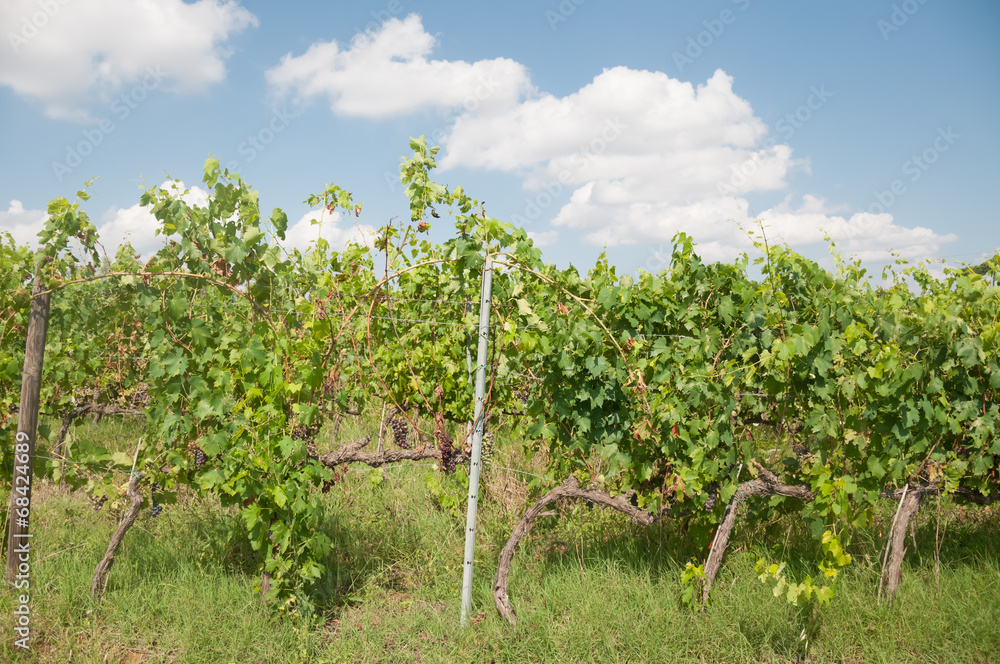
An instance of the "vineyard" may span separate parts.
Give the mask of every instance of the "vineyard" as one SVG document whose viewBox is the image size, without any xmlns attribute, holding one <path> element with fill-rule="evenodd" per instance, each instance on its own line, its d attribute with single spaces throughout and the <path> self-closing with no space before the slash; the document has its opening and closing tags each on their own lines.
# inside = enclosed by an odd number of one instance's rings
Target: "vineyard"
<svg viewBox="0 0 1000 664">
<path fill-rule="evenodd" d="M 646 540 L 655 527 L 674 541 L 641 549 L 654 558 L 664 547 L 678 555 L 667 591 L 687 621 L 713 614 L 722 578 L 774 594 L 770 608 L 795 617 L 790 651 L 804 656 L 822 635 L 823 615 L 849 599 L 843 580 L 862 564 L 875 572 L 875 604 L 892 608 L 904 583 L 904 562 L 916 552 L 915 526 L 923 512 L 968 508 L 994 524 L 1000 492 L 1000 260 L 942 273 L 897 263 L 878 276 L 839 256 L 833 272 L 756 232 L 755 252 L 729 264 L 703 262 L 689 236 L 677 236 L 667 270 L 621 276 L 604 257 L 585 274 L 548 263 L 525 232 L 488 215 L 482 202 L 432 180 L 437 150 L 418 138 L 399 169 L 410 202 L 410 219 L 389 221 L 369 241 L 336 251 L 319 238 L 304 253 L 283 244 L 288 220 L 280 209 L 262 212 L 259 193 L 212 158 L 205 163 L 206 206 L 189 205 L 181 191 L 155 187 L 141 195 L 157 221 L 163 247 L 145 262 L 126 244 L 109 256 L 84 210 L 88 193 L 52 201 L 37 253 L 0 235 L 0 440 L 3 487 L 12 497 L 2 511 L 9 582 L 18 519 L 31 506 L 29 493 L 12 480 L 18 473 L 86 495 L 95 509 L 116 515 L 104 537 L 107 553 L 90 561 L 92 610 L 126 589 L 109 582 L 116 554 L 129 548 L 134 526 L 198 500 L 237 518 L 261 609 L 277 621 L 311 620 L 344 606 L 329 589 L 342 572 L 343 543 L 329 534 L 330 505 L 365 469 L 373 487 L 396 473 L 428 474 L 420 486 L 455 523 L 465 518 L 468 497 L 503 503 L 500 489 L 479 482 L 497 467 L 516 479 L 523 494 L 501 527 L 474 547 L 476 577 L 472 633 L 494 618 L 499 632 L 521 629 L 520 603 L 534 604 L 537 585 L 518 570 L 536 531 L 551 532 L 551 516 L 575 519 L 598 512 L 607 538 Z M 22 385 L 30 327 L 45 314 L 43 370 L 36 378 L 41 427 L 26 432 Z M 732 542 L 751 530 L 773 539 L 741 575 L 726 575 Z M 345 189 L 332 185 L 305 200 L 353 223 L 363 206 Z M 115 450 L 88 433 L 97 421 L 133 421 L 137 435 Z M 790 562 L 789 534 L 800 527 L 812 560 Z M 445 242 L 430 239 L 445 222 L 455 227 Z M 935 532 L 935 565 L 948 532 Z M 489 314 L 485 337 L 479 333 L 484 302 Z M 457 588 L 447 612 L 459 619 Z M 477 408 L 476 373 L 486 376 Z"/>
</svg>

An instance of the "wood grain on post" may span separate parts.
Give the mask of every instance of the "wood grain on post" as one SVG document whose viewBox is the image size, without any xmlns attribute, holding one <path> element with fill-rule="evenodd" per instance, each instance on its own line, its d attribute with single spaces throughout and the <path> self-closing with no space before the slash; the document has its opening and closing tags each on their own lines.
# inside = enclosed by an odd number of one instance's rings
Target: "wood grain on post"
<svg viewBox="0 0 1000 664">
<path fill-rule="evenodd" d="M 29 537 L 30 507 L 34 457 L 38 418 L 40 391 L 50 304 L 50 292 L 41 293 L 42 289 L 40 274 L 35 275 L 27 333 L 18 417 L 17 435 L 14 441 L 27 444 L 27 463 L 17 463 L 20 455 L 16 454 L 12 482 L 12 489 L 9 501 L 9 535 L 7 543 L 8 556 L 6 570 L 7 583 L 13 584 L 19 561 L 12 553 L 16 544 Z M 18 476 L 26 477 L 26 482 L 19 485 L 30 488 L 27 495 L 29 514 L 28 519 L 18 516 L 15 499 L 21 497 L 15 490 L 18 485 Z"/>
</svg>

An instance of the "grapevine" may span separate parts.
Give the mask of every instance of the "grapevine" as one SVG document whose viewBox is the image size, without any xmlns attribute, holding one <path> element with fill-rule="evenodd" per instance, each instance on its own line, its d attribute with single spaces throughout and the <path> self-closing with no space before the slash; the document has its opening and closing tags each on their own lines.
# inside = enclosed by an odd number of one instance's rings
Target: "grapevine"
<svg viewBox="0 0 1000 664">
<path fill-rule="evenodd" d="M 206 205 L 193 205 L 168 187 L 147 190 L 140 201 L 156 218 L 165 245 L 143 265 L 128 245 L 102 258 L 93 226 L 78 203 L 54 199 L 38 255 L 1 236 L 0 397 L 4 419 L 15 407 L 33 277 L 54 293 L 43 387 L 44 408 L 64 419 L 66 463 L 50 460 L 45 471 L 75 487 L 87 486 L 98 510 L 111 484 L 107 469 L 128 470 L 129 461 L 73 437 L 71 425 L 90 413 L 140 412 L 156 436 L 141 452 L 140 469 L 241 509 L 247 537 L 261 556 L 261 587 L 268 602 L 311 590 L 323 575 L 331 542 L 321 533 L 319 497 L 344 480 L 347 463 L 385 464 L 435 458 L 442 472 L 451 474 L 469 452 L 449 431 L 466 431 L 474 393 L 465 352 L 476 333 L 474 300 L 487 256 L 501 267 L 494 275 L 490 413 L 511 413 L 512 435 L 525 439 L 527 452 L 544 458 L 549 479 L 585 478 L 608 492 L 601 500 L 643 520 L 682 513 L 717 536 L 708 542 L 709 560 L 686 571 L 708 594 L 731 528 L 744 501 L 765 518 L 786 507 L 763 498 L 796 497 L 817 540 L 835 528 L 848 549 L 851 533 L 881 498 L 897 498 L 906 490 L 989 503 L 1000 494 L 1000 398 L 999 262 L 937 276 L 924 267 L 906 267 L 873 285 L 859 264 L 840 261 L 833 273 L 787 248 L 763 243 L 731 264 L 707 264 L 687 236 L 676 236 L 669 270 L 620 276 L 604 257 L 586 273 L 546 263 L 526 232 L 487 215 L 484 204 L 430 179 L 438 150 L 415 138 L 400 170 L 410 203 L 410 219 L 378 229 L 373 248 L 354 243 L 336 252 L 321 238 L 304 251 L 282 249 L 288 219 L 280 209 L 262 212 L 260 195 L 213 158 L 205 163 L 203 184 L 211 191 Z M 364 450 L 371 438 L 345 442 L 338 435 L 340 420 L 379 410 L 385 404 L 396 449 Z M 357 216 L 362 208 L 345 189 L 332 185 L 305 202 Z M 434 243 L 428 232 L 446 214 L 455 222 L 450 239 Z M 318 450 L 315 436 L 333 419 L 331 449 Z M 489 465 L 496 452 L 493 429 L 484 432 L 483 461 Z M 10 465 L 10 435 L 0 428 L 5 465 Z M 151 515 L 162 509 L 151 493 Z"/>
</svg>

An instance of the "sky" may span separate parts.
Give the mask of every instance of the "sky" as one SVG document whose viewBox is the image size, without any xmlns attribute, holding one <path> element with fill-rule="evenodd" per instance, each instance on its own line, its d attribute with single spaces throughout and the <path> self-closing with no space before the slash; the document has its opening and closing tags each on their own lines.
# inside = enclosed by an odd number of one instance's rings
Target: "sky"
<svg viewBox="0 0 1000 664">
<path fill-rule="evenodd" d="M 771 244 L 781 242 L 829 267 L 832 263 L 826 238 L 873 270 L 895 259 L 943 259 L 950 265 L 979 262 L 1000 249 L 1000 217 L 993 193 L 1000 170 L 1000 4 L 993 0 L 692 1 L 520 0 L 469 3 L 398 0 L 299 2 L 213 0 L 0 0 L 0 230 L 30 244 L 44 221 L 47 201 L 74 193 L 95 176 L 85 207 L 110 254 L 126 238 L 147 257 L 163 243 L 150 214 L 139 206 L 140 189 L 180 179 L 190 201 L 203 204 L 202 167 L 210 154 L 260 192 L 263 210 L 281 207 L 290 219 L 287 243 L 305 250 L 319 233 L 336 246 L 366 239 L 366 231 L 409 213 L 398 172 L 412 136 L 440 146 L 435 181 L 462 186 L 496 218 L 525 227 L 549 261 L 588 270 L 603 250 L 622 273 L 666 268 L 675 233 L 688 232 L 704 259 L 730 261 L 744 251 L 756 255 L 747 232 L 760 226 Z M 365 203 L 360 219 L 340 218 L 302 203 L 333 182 Z M 453 232 L 442 218 L 431 232 L 440 241 Z"/>
</svg>

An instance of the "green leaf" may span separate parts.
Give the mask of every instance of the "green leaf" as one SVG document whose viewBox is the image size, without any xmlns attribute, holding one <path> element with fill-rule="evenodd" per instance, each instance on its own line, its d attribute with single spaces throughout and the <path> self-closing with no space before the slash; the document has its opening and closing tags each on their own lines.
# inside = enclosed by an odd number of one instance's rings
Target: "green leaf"
<svg viewBox="0 0 1000 664">
<path fill-rule="evenodd" d="M 300 442 L 293 439 L 290 436 L 286 435 L 279 440 L 279 445 L 283 458 L 291 458 L 295 450 L 300 446 Z"/>
<path fill-rule="evenodd" d="M 261 521 L 261 507 L 255 503 L 243 509 L 242 516 L 247 530 L 252 530 L 255 525 Z"/>
<path fill-rule="evenodd" d="M 273 489 L 272 495 L 276 505 L 280 508 L 284 507 L 287 501 L 287 498 L 283 488 L 279 486 Z"/>
<path fill-rule="evenodd" d="M 275 232 L 279 239 L 284 240 L 288 222 L 287 215 L 279 208 L 274 208 L 272 212 L 270 220 L 275 228 Z M 268 267 L 274 267 L 272 265 Z"/>
<path fill-rule="evenodd" d="M 199 477 L 202 489 L 206 490 L 210 490 L 217 486 L 221 485 L 225 483 L 225 476 L 217 469 L 213 468 L 202 472 Z"/>
<path fill-rule="evenodd" d="M 220 163 L 218 159 L 210 156 L 206 161 L 204 165 L 204 169 L 203 181 L 209 188 L 213 188 L 217 182 L 220 175 Z"/>
</svg>

